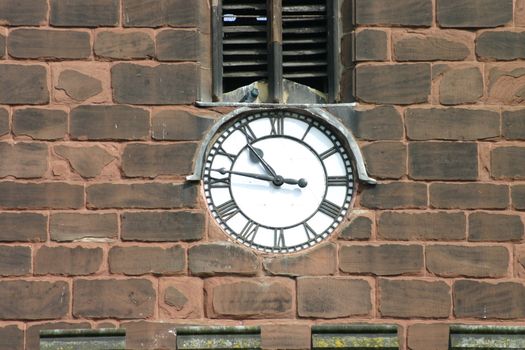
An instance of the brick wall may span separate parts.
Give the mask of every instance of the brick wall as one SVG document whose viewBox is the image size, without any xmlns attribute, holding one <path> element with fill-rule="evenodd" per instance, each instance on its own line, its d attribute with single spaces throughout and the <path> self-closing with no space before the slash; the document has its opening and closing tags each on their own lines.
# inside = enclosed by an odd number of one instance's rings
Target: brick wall
<svg viewBox="0 0 525 350">
<path fill-rule="evenodd" d="M 348 124 L 362 147 L 371 175 L 381 180 L 377 186 L 361 186 L 352 215 L 332 240 L 301 254 L 278 257 L 259 255 L 229 242 L 207 215 L 199 187 L 184 182 L 202 134 L 225 109 L 197 109 L 192 102 L 209 94 L 209 7 L 206 0 L 0 0 L 0 277 L 0 349 L 36 349 L 40 328 L 125 327 L 129 349 L 173 348 L 176 324 L 263 325 L 264 348 L 307 349 L 310 325 L 322 322 L 344 323 L 355 322 L 399 324 L 403 349 L 447 349 L 448 323 L 520 324 L 525 320 L 525 247 L 523 243 L 525 211 L 525 0 L 356 0 L 357 94 L 359 112 Z"/>
</svg>

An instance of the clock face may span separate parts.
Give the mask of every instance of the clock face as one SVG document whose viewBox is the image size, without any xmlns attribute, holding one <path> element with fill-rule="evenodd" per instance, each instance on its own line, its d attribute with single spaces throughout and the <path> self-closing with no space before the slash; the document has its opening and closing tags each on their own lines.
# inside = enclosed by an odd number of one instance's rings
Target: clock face
<svg viewBox="0 0 525 350">
<path fill-rule="evenodd" d="M 213 140 L 205 162 L 203 182 L 207 204 L 214 218 L 223 230 L 233 239 L 245 245 L 262 251 L 274 253 L 293 252 L 310 247 L 328 237 L 341 222 L 349 209 L 354 187 L 352 164 L 350 155 L 336 135 L 323 123 L 301 114 L 287 111 L 256 112 L 236 120 Z"/>
</svg>

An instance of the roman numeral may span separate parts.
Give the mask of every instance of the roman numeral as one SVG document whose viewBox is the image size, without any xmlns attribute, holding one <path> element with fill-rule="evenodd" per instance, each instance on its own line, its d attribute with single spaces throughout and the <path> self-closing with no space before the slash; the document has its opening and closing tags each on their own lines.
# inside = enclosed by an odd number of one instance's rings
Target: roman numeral
<svg viewBox="0 0 525 350">
<path fill-rule="evenodd" d="M 342 208 L 331 202 L 325 199 L 321 204 L 319 208 L 319 211 L 325 214 L 330 217 L 334 218 L 334 219 L 338 217 L 340 213 Z"/>
<path fill-rule="evenodd" d="M 308 240 L 312 240 L 313 239 L 318 235 L 316 231 L 310 226 L 306 223 L 304 223 L 303 226 L 305 230 L 305 232 L 307 236 Z"/>
<path fill-rule="evenodd" d="M 259 228 L 259 225 L 252 221 L 248 221 L 242 230 L 239 234 L 240 237 L 247 242 L 248 242 L 252 243 L 254 240 Z"/>
<path fill-rule="evenodd" d="M 283 135 L 284 133 L 284 118 L 280 117 L 270 117 L 271 129 L 271 135 Z"/>
<path fill-rule="evenodd" d="M 239 129 L 245 136 L 247 140 L 248 143 L 251 143 L 255 141 L 257 137 L 256 136 L 255 134 L 248 124 L 247 124 L 239 126 Z"/>
<path fill-rule="evenodd" d="M 225 156 L 226 157 L 232 162 L 234 161 L 236 156 L 235 155 L 228 152 L 221 146 L 217 149 L 217 155 Z"/>
<path fill-rule="evenodd" d="M 212 188 L 229 188 L 230 184 L 231 184 L 230 179 L 229 177 L 221 178 L 216 178 L 210 177 L 209 182 L 209 186 Z"/>
<path fill-rule="evenodd" d="M 283 229 L 274 229 L 274 248 L 285 248 L 286 244 L 285 242 L 284 231 Z"/>
<path fill-rule="evenodd" d="M 335 147 L 332 148 L 326 151 L 321 154 L 320 153 L 320 158 L 323 160 L 328 158 L 333 155 L 337 153 L 337 148 Z"/>
<path fill-rule="evenodd" d="M 327 178 L 327 186 L 347 186 L 348 181 L 346 176 L 333 176 Z"/>
<path fill-rule="evenodd" d="M 216 211 L 223 221 L 227 221 L 237 214 L 240 213 L 240 209 L 238 208 L 236 203 L 232 200 L 230 200 L 216 207 Z"/>
</svg>

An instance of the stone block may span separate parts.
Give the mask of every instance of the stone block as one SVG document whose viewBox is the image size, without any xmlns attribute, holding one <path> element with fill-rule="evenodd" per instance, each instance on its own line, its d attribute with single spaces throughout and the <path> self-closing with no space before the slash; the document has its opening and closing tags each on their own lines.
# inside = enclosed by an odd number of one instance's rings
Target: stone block
<svg viewBox="0 0 525 350">
<path fill-rule="evenodd" d="M 123 0 L 124 24 L 125 27 L 159 27 L 163 26 L 184 27 L 197 27 L 199 22 L 199 1 L 175 0 Z"/>
<path fill-rule="evenodd" d="M 372 24 L 377 25 L 407 26 L 430 27 L 432 23 L 433 11 L 432 0 L 402 0 L 398 1 L 382 0 L 357 0 L 355 6 L 357 24 L 362 25 Z"/>
<path fill-rule="evenodd" d="M 113 279 L 97 280 L 78 279 L 74 281 L 73 288 L 73 314 L 75 317 L 94 318 L 105 318 L 132 319 L 147 318 L 153 316 L 156 303 L 156 294 L 151 281 L 144 279 L 137 279 L 117 280 Z"/>
<path fill-rule="evenodd" d="M 423 270 L 423 247 L 416 245 L 407 245 L 386 244 L 382 245 L 363 245 L 341 246 L 339 253 L 339 267 L 341 271 L 353 274 L 370 274 L 380 276 L 389 276 L 409 274 L 420 274 Z"/>
<path fill-rule="evenodd" d="M 367 145 L 362 148 L 363 155 L 367 165 L 367 170 L 370 176 L 374 178 L 389 179 L 398 179 L 406 175 L 407 151 L 406 146 L 400 142 L 376 142 Z"/>
<path fill-rule="evenodd" d="M 381 30 L 365 29 L 355 34 L 355 61 L 386 61 L 388 58 L 388 40 L 387 33 Z M 348 67 L 352 66 L 353 61 L 352 57 L 347 56 L 349 50 L 344 50 L 343 55 L 344 65 Z"/>
<path fill-rule="evenodd" d="M 2 108 L 0 108 L 0 136 L 7 134 L 10 130 L 9 121 L 9 114 L 7 110 Z"/>
<path fill-rule="evenodd" d="M 37 59 L 52 59 L 56 60 L 63 59 L 86 59 L 90 57 L 91 51 L 90 34 L 84 31 L 62 30 L 32 29 L 14 29 L 8 37 L 8 49 L 9 55 L 16 58 Z"/>
<path fill-rule="evenodd" d="M 31 271 L 31 248 L 23 246 L 0 246 L 0 276 L 21 276 L 29 274 Z M 1 345 L 0 349 L 2 349 Z M 1 329 L 0 332 L 1 335 Z"/>
<path fill-rule="evenodd" d="M 406 116 L 405 120 L 408 138 L 412 140 L 480 140 L 496 138 L 500 135 L 500 117 L 498 112 L 489 110 L 456 108 L 433 108 L 429 109 L 415 108 L 409 108 L 406 112 Z"/>
<path fill-rule="evenodd" d="M 0 214 L 0 227 L 2 228 L 0 231 L 0 242 L 44 242 L 47 238 L 47 216 L 37 213 L 31 213 L 27 212 L 19 213 L 9 213 L 5 212 Z"/>
<path fill-rule="evenodd" d="M 479 35 L 476 41 L 476 52 L 477 56 L 483 59 L 509 61 L 509 60 L 524 59 L 525 57 L 525 32 L 496 31 L 498 32 L 484 32 Z"/>
<path fill-rule="evenodd" d="M 189 277 L 179 277 L 175 278 L 169 278 L 161 279 L 160 284 L 160 313 L 162 318 L 193 319 L 204 317 L 204 284 L 202 279 Z"/>
<path fill-rule="evenodd" d="M 153 178 L 164 175 L 175 176 L 186 175 L 191 173 L 193 169 L 193 159 L 197 148 L 197 144 L 191 143 L 181 143 L 165 145 L 137 144 L 128 144 L 125 148 L 122 157 L 122 168 L 123 172 L 126 177 L 146 177 Z"/>
<path fill-rule="evenodd" d="M 479 101 L 483 95 L 484 91 L 484 86 L 483 77 L 480 68 L 476 67 L 455 68 L 447 67 L 443 67 L 444 69 L 439 85 L 439 100 L 442 105 L 457 105 L 461 104 L 474 103 Z"/>
<path fill-rule="evenodd" d="M 99 176 L 105 166 L 112 162 L 115 158 L 106 150 L 99 146 L 77 147 L 62 145 L 54 146 L 55 153 L 61 157 L 66 159 L 75 172 L 76 172 L 81 176 L 85 178 L 93 178 Z"/>
<path fill-rule="evenodd" d="M 61 242 L 84 240 L 95 240 L 93 239 L 107 240 L 116 239 L 118 232 L 118 219 L 117 214 L 113 213 L 96 214 L 94 213 L 57 213 L 51 215 L 49 227 L 51 240 Z"/>
<path fill-rule="evenodd" d="M 259 269 L 259 261 L 257 255 L 251 251 L 239 245 L 225 242 L 219 242 L 217 243 L 207 243 L 193 246 L 188 251 L 188 256 L 189 270 L 192 275 L 199 276 L 205 276 L 226 274 L 229 275 L 235 274 L 246 275 L 255 275 Z"/>
<path fill-rule="evenodd" d="M 163 183 L 117 184 L 107 183 L 91 185 L 87 189 L 87 202 L 89 208 L 104 209 L 118 208 L 119 209 L 129 208 L 154 209 L 167 209 L 196 207 L 197 188 L 195 186 L 186 184 Z"/>
<path fill-rule="evenodd" d="M 441 27 L 468 28 L 472 28 L 495 27 L 504 25 L 512 21 L 513 17 L 513 0 L 439 0 L 437 3 L 437 21 Z"/>
<path fill-rule="evenodd" d="M 509 140 L 525 140 L 525 109 L 519 109 L 521 110 L 509 111 L 504 111 L 503 113 L 502 132 L 504 137 Z"/>
<path fill-rule="evenodd" d="M 84 187 L 81 185 L 74 185 L 66 183 L 56 182 L 32 183 L 22 183 L 8 181 L 4 182 L 0 182 L 0 192 L 2 195 L 0 198 L 0 208 L 13 209 L 78 209 L 84 207 Z"/>
<path fill-rule="evenodd" d="M 485 241 L 495 241 L 499 242 L 512 241 L 521 241 L 525 232 L 523 223 L 518 215 L 511 215 L 491 213 L 481 212 L 476 212 L 469 215 L 469 227 L 468 240 L 480 242 Z"/>
<path fill-rule="evenodd" d="M 468 33 L 456 31 L 422 32 L 412 33 L 400 33 L 394 36 L 394 56 L 397 61 L 463 61 L 470 57 L 473 53 L 473 48 L 474 36 Z"/>
<path fill-rule="evenodd" d="M 181 30 L 170 29 L 159 32 L 156 36 L 156 56 L 159 61 L 197 61 L 199 57 L 199 46 L 200 33 L 194 30 Z"/>
<path fill-rule="evenodd" d="M 505 63 L 499 62 L 492 64 L 486 64 L 486 76 L 488 77 L 487 84 L 487 103 L 493 104 L 514 105 L 522 105 L 525 100 L 525 69 L 521 62 Z"/>
<path fill-rule="evenodd" d="M 203 214 L 198 212 L 178 211 L 180 212 L 130 212 L 122 214 L 122 239 L 126 241 L 165 242 L 188 241 L 200 240 L 204 237 L 205 223 L 205 218 Z"/>
<path fill-rule="evenodd" d="M 41 140 L 50 141 L 63 139 L 67 133 L 68 123 L 67 119 L 68 117 L 67 112 L 60 110 L 29 108 L 15 110 L 13 114 L 13 133 L 17 136 L 28 136 L 36 140 Z"/>
<path fill-rule="evenodd" d="M 69 97 L 76 101 L 85 101 L 103 92 L 102 82 L 98 79 L 74 70 L 68 70 L 61 71 L 58 78 L 58 83 L 55 88 L 59 90 L 63 90 Z"/>
<path fill-rule="evenodd" d="M 511 193 L 512 199 L 512 204 L 515 209 L 520 210 L 525 210 L 525 185 L 516 185 L 512 186 L 512 195 Z"/>
<path fill-rule="evenodd" d="M 335 274 L 337 270 L 337 246 L 331 243 L 326 243 L 299 254 L 280 256 L 276 256 L 265 258 L 263 264 L 265 270 L 272 275 L 295 276 L 308 276 L 331 275 Z"/>
<path fill-rule="evenodd" d="M 0 24 L 10 26 L 37 26 L 45 22 L 47 18 L 48 4 L 46 0 L 0 0 Z"/>
<path fill-rule="evenodd" d="M 361 65 L 356 68 L 356 95 L 358 99 L 368 103 L 385 104 L 396 104 L 403 105 L 421 103 L 427 102 L 430 94 L 431 86 L 431 80 L 430 65 L 426 63 L 419 63 L 415 64 L 399 64 L 377 65 Z"/>
<path fill-rule="evenodd" d="M 361 216 L 362 217 L 357 217 L 352 220 L 349 224 L 344 227 L 340 234 L 339 239 L 346 240 L 367 240 L 371 238 L 372 230 L 373 223 L 371 219 L 367 217 Z"/>
<path fill-rule="evenodd" d="M 430 185 L 430 203 L 432 207 L 443 209 L 504 209 L 508 207 L 509 203 L 509 188 L 505 185 L 482 183 L 459 184 L 447 183 L 434 183 Z"/>
<path fill-rule="evenodd" d="M 300 317 L 319 318 L 328 319 L 355 316 L 363 316 L 368 315 L 372 311 L 371 298 L 371 288 L 368 282 L 364 280 L 355 279 L 340 277 L 300 277 L 297 281 L 297 293 L 298 313 Z"/>
<path fill-rule="evenodd" d="M 491 149 L 491 176 L 496 179 L 504 179 L 525 180 L 525 147 L 513 146 L 509 146 L 507 147 L 499 147 Z"/>
<path fill-rule="evenodd" d="M 408 348 L 411 350 L 449 350 L 449 325 L 445 324 L 413 324 L 408 327 Z"/>
<path fill-rule="evenodd" d="M 171 275 L 183 273 L 186 267 L 186 251 L 180 246 L 173 246 L 165 248 L 148 246 L 149 247 L 129 246 L 123 247 L 115 246 L 110 249 L 108 259 L 110 272 L 114 274 L 135 275 L 153 274 L 158 275 Z"/>
<path fill-rule="evenodd" d="M 0 104 L 15 105 L 20 105 L 24 104 L 31 105 L 47 104 L 49 101 L 49 94 L 47 76 L 47 70 L 44 66 L 36 65 L 2 64 L 0 67 Z"/>
<path fill-rule="evenodd" d="M 10 280 L 10 281 L 0 281 L 0 319 L 5 320 L 42 320 L 66 317 L 69 311 L 70 289 L 68 283 L 61 281 L 54 282 L 38 281 Z"/>
<path fill-rule="evenodd" d="M 36 252 L 34 264 L 35 275 L 63 275 L 67 276 L 82 275 L 88 275 L 96 273 L 102 265 L 103 253 L 102 248 L 90 248 L 78 246 L 73 248 L 69 247 L 57 247 L 43 246 Z"/>
<path fill-rule="evenodd" d="M 210 113 L 206 110 L 207 115 L 200 115 L 201 111 L 178 109 L 173 110 L 161 110 L 155 113 L 154 114 L 152 120 L 152 137 L 154 140 L 165 141 L 198 141 L 203 138 L 205 134 L 213 124 L 215 115 L 213 112 Z"/>
<path fill-rule="evenodd" d="M 16 325 L 7 325 L 0 328 L 0 350 L 24 350 L 24 331 Z"/>
<path fill-rule="evenodd" d="M 397 280 L 379 279 L 379 311 L 382 317 L 409 318 L 448 318 L 450 314 L 451 304 L 451 297 L 450 288 L 444 281 L 404 280 Z"/>
<path fill-rule="evenodd" d="M 13 144 L 5 142 L 0 142 L 0 177 L 12 176 L 16 178 L 24 179 L 39 178 L 44 176 L 48 168 L 48 146 L 42 143 L 19 143 Z"/>
<path fill-rule="evenodd" d="M 50 14 L 50 25 L 58 27 L 87 27 L 116 26 L 120 23 L 120 1 L 116 0 L 50 0 L 51 7 Z"/>
<path fill-rule="evenodd" d="M 364 110 L 357 110 L 350 120 L 342 120 L 351 130 L 354 136 L 360 139 L 373 141 L 386 140 L 399 140 L 403 138 L 403 124 L 400 113 L 393 107 L 389 106 L 381 106 L 370 109 Z"/>
<path fill-rule="evenodd" d="M 270 324 L 261 326 L 261 346 L 263 349 L 274 350 L 299 350 L 310 349 L 311 345 L 311 333 L 310 326 L 301 324 Z"/>
<path fill-rule="evenodd" d="M 103 31 L 98 33 L 95 40 L 94 49 L 95 55 L 99 57 L 120 60 L 147 59 L 155 56 L 155 43 L 151 36 L 147 32 L 131 31 L 122 32 L 118 31 Z"/>
<path fill-rule="evenodd" d="M 364 188 L 361 197 L 361 205 L 367 208 L 374 209 L 392 209 L 425 208 L 427 205 L 427 188 L 426 184 L 419 183 L 397 182 L 391 183 L 383 183 Z"/>
<path fill-rule="evenodd" d="M 137 321 L 122 323 L 122 328 L 126 328 L 126 348 L 128 349 L 145 350 L 159 348 L 169 350 L 176 350 L 176 330 L 177 324 L 165 322 Z"/>
</svg>

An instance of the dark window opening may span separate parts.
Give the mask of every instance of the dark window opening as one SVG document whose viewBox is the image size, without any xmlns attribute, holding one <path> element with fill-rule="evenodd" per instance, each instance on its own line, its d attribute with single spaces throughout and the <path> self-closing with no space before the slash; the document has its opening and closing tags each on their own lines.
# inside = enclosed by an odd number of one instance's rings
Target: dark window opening
<svg viewBox="0 0 525 350">
<path fill-rule="evenodd" d="M 123 350 L 126 348 L 125 341 L 126 329 L 67 329 L 59 330 L 44 330 L 40 331 L 40 350 L 56 350 L 65 349 L 88 350 Z"/>
<path fill-rule="evenodd" d="M 449 349 L 454 350 L 468 349 L 489 350 L 520 349 L 525 349 L 525 327 L 521 326 L 477 325 L 450 325 L 450 332 Z"/>
</svg>

